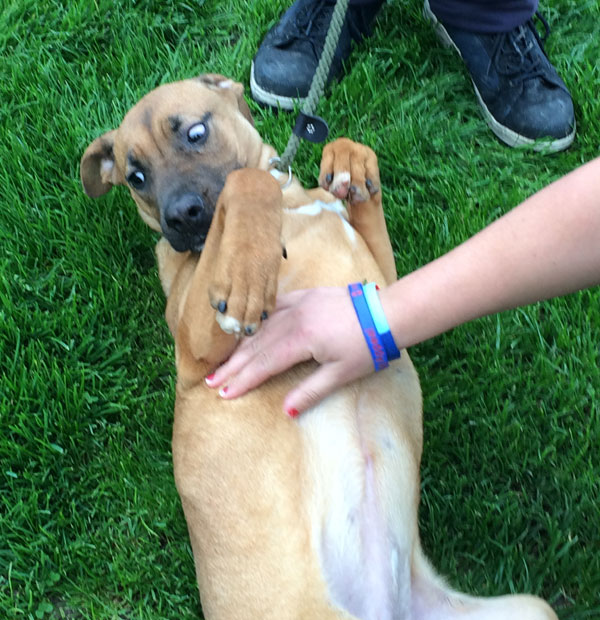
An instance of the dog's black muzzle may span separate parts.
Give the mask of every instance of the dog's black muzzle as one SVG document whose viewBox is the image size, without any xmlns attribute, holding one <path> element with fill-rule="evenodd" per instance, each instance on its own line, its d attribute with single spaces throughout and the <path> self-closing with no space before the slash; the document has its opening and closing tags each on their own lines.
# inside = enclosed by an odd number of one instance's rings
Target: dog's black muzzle
<svg viewBox="0 0 600 620">
<path fill-rule="evenodd" d="M 161 228 L 164 236 L 176 251 L 182 252 L 187 251 L 200 252 L 203 248 L 213 215 L 213 209 L 206 206 L 205 202 L 199 194 L 191 192 L 187 192 L 176 197 L 168 202 L 166 206 L 161 209 Z"/>
</svg>

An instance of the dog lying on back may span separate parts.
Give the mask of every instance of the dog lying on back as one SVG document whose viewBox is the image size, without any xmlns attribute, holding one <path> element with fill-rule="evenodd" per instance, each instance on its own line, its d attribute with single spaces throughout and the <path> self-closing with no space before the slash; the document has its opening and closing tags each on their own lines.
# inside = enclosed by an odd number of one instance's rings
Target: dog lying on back
<svg viewBox="0 0 600 620">
<path fill-rule="evenodd" d="M 161 282 L 167 298 L 166 318 L 176 344 L 177 386 L 173 440 L 174 473 L 189 529 L 204 614 L 208 620 L 260 619 L 465 620 L 556 620 L 556 615 L 544 601 L 526 594 L 480 599 L 452 591 L 434 572 L 422 552 L 418 535 L 419 469 L 422 446 L 421 396 L 418 377 L 406 352 L 385 370 L 341 389 L 295 421 L 280 413 L 286 392 L 313 367 L 303 363 L 239 399 L 226 401 L 205 385 L 204 377 L 231 354 L 240 336 L 253 334 L 273 309 L 277 293 L 318 286 L 338 286 L 365 280 L 388 284 L 396 278 L 394 259 L 383 216 L 377 158 L 371 149 L 342 138 L 324 148 L 318 188 L 307 190 L 271 169 L 270 159 L 276 155 L 255 130 L 241 85 L 218 75 L 205 75 L 195 79 L 164 85 L 145 96 L 128 113 L 119 127 L 91 142 L 81 160 L 81 178 L 87 195 L 98 198 L 114 185 L 127 185 L 145 223 L 163 234 L 156 248 Z"/>
</svg>

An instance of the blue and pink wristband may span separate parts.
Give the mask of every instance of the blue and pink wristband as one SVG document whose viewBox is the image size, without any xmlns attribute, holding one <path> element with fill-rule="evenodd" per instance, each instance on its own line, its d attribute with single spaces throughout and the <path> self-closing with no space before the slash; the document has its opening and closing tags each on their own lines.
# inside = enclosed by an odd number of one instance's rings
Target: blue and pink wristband
<svg viewBox="0 0 600 620">
<path fill-rule="evenodd" d="M 390 361 L 399 358 L 401 354 L 397 347 L 383 311 L 375 283 L 370 283 L 363 285 L 359 283 L 348 284 L 348 289 L 366 342 L 373 360 L 375 371 L 381 370 L 387 367 Z"/>
</svg>

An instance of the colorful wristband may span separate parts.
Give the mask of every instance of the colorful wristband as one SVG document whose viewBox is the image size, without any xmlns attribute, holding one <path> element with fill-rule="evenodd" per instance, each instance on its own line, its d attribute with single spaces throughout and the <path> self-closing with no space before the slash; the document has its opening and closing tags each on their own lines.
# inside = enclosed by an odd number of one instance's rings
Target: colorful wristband
<svg viewBox="0 0 600 620">
<path fill-rule="evenodd" d="M 367 283 L 363 288 L 366 301 L 378 334 L 384 346 L 388 360 L 398 359 L 401 354 L 395 342 L 381 304 L 375 283 Z"/>
<path fill-rule="evenodd" d="M 379 336 L 365 297 L 362 284 L 356 283 L 347 285 L 353 305 L 367 344 L 373 360 L 375 371 L 382 370 L 388 366 L 388 360 L 385 348 Z"/>
</svg>

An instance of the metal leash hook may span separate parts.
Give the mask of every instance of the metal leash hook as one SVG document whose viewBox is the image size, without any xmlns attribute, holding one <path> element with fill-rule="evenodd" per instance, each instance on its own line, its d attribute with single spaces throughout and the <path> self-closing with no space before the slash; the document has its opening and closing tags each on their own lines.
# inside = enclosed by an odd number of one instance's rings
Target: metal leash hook
<svg viewBox="0 0 600 620">
<path fill-rule="evenodd" d="M 276 169 L 281 172 L 285 172 L 285 168 L 282 167 L 282 162 L 280 157 L 276 156 L 269 159 L 268 164 Z M 281 187 L 282 191 L 291 185 L 292 179 L 293 178 L 291 165 L 289 165 L 287 170 L 288 174 L 288 177 L 285 183 Z"/>
<path fill-rule="evenodd" d="M 325 121 L 314 114 L 324 90 L 340 35 L 348 5 L 350 0 L 337 0 L 332 15 L 321 56 L 306 99 L 303 107 L 297 119 L 295 127 L 284 152 L 280 158 L 276 168 L 283 172 L 287 169 L 291 170 L 291 164 L 299 147 L 300 139 L 303 138 L 315 143 L 324 141 L 328 134 L 328 127 Z"/>
</svg>

